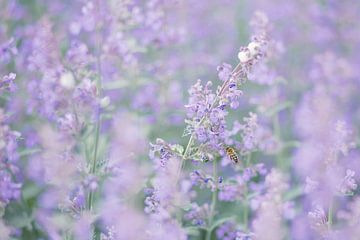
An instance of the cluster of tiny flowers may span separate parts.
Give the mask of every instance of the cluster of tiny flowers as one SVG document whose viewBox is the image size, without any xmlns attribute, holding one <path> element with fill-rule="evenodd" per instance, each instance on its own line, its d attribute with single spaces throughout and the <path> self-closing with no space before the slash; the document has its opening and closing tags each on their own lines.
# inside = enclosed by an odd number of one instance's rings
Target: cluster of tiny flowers
<svg viewBox="0 0 360 240">
<path fill-rule="evenodd" d="M 209 188 L 213 190 L 215 189 L 215 183 L 213 178 L 211 177 L 213 176 L 205 175 L 202 171 L 198 170 L 194 170 L 196 171 L 191 172 L 189 177 L 193 186 L 198 186 L 202 189 L 205 188 Z M 218 179 L 219 183 L 221 182 L 221 179 Z"/>
<path fill-rule="evenodd" d="M 4 63 L 6 63 L 10 61 L 14 56 L 18 54 L 18 50 L 16 46 L 16 42 L 13 36 L 10 39 L 1 43 L 0 48 L 0 61 Z"/>
<path fill-rule="evenodd" d="M 258 118 L 257 114 L 250 112 L 248 117 L 243 118 L 244 122 L 240 127 L 240 134 L 242 137 L 243 154 L 246 155 L 247 153 L 259 150 L 265 153 L 271 153 L 276 152 L 278 143 L 272 134 L 271 130 L 264 126 L 258 123 Z"/>
<path fill-rule="evenodd" d="M 12 92 L 15 91 L 16 87 L 14 81 L 16 78 L 16 74 L 14 73 L 10 73 L 7 75 L 3 76 L 0 82 L 0 90 L 7 90 Z"/>
<path fill-rule="evenodd" d="M 237 224 L 232 221 L 228 221 L 221 225 L 220 225 L 216 231 L 216 235 L 217 239 L 226 240 L 250 240 L 255 239 L 255 234 L 251 232 L 248 232 L 241 230 L 241 228 L 236 225 Z"/>
<path fill-rule="evenodd" d="M 218 227 L 220 228 L 218 228 L 216 231 L 216 233 L 217 239 L 226 240 L 235 240 L 238 234 L 237 232 L 236 225 L 232 222 L 227 222 Z"/>
<path fill-rule="evenodd" d="M 282 195 L 288 189 L 288 185 L 285 178 L 282 173 L 275 169 L 273 169 L 266 177 L 265 182 L 266 192 L 261 198 L 260 204 L 258 209 L 258 213 L 253 223 L 254 232 L 258 240 L 259 239 L 281 239 L 285 236 L 283 218 L 282 219 L 283 203 Z"/>
<path fill-rule="evenodd" d="M 10 201 L 13 200 L 19 199 L 20 195 L 21 184 L 19 183 L 13 182 L 12 177 L 11 175 L 3 170 L 0 172 L 0 176 L 1 182 L 0 181 L 1 186 L 1 190 L 0 195 L 1 205 L 3 206 Z"/>
<path fill-rule="evenodd" d="M 346 176 L 343 178 L 341 183 L 339 187 L 339 192 L 344 195 L 349 195 L 353 194 L 353 193 L 357 188 L 357 184 L 355 178 L 355 172 L 349 169 L 347 169 L 346 172 Z"/>
<path fill-rule="evenodd" d="M 112 227 L 108 227 L 107 229 L 107 233 L 105 234 L 102 233 L 100 237 L 100 240 L 113 240 L 117 239 L 116 236 L 115 232 L 114 234 L 114 229 Z"/>
<path fill-rule="evenodd" d="M 12 200 L 20 198 L 20 190 L 22 184 L 19 182 L 20 178 L 20 170 L 17 164 L 19 157 L 17 150 L 18 145 L 18 141 L 22 135 L 18 132 L 12 131 L 9 126 L 6 122 L 6 114 L 3 109 L 0 109 L 0 168 L 0 205 L 4 205 L 8 203 Z"/>
<path fill-rule="evenodd" d="M 309 221 L 311 222 L 311 226 L 314 228 L 323 235 L 324 235 L 327 233 L 328 227 L 328 220 L 326 214 L 324 210 L 321 206 L 317 205 L 316 204 L 313 208 L 313 210 L 308 213 Z"/>
<path fill-rule="evenodd" d="M 179 145 L 174 145 L 166 143 L 163 139 L 157 139 L 155 144 L 152 144 L 149 156 L 153 161 L 156 173 L 152 181 L 152 187 L 146 191 L 147 196 L 145 199 L 145 212 L 151 216 L 155 223 L 161 225 L 162 229 L 157 232 L 153 233 L 152 237 L 156 239 L 162 237 L 162 231 L 166 231 L 167 228 L 177 229 L 176 231 L 182 231 L 182 229 L 178 229 L 177 223 L 173 218 L 176 211 L 176 206 L 184 205 L 186 189 L 180 189 L 177 187 L 177 183 L 179 176 L 180 163 L 179 158 L 183 150 Z M 185 237 L 183 233 L 179 233 L 181 237 Z M 189 214 L 189 220 L 191 217 Z"/>
<path fill-rule="evenodd" d="M 206 225 L 206 221 L 208 218 L 210 214 L 210 206 L 207 204 L 205 204 L 201 206 L 199 206 L 195 203 L 194 202 L 191 206 L 191 208 L 184 216 L 185 219 L 191 221 L 193 225 L 198 226 L 204 226 Z"/>
</svg>

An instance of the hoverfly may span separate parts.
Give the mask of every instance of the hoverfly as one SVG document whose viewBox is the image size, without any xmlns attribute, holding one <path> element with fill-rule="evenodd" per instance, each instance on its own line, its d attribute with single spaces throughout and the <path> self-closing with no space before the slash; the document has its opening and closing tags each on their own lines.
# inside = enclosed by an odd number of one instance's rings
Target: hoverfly
<svg viewBox="0 0 360 240">
<path fill-rule="evenodd" d="M 225 149 L 226 154 L 233 163 L 237 164 L 239 161 L 238 155 L 237 154 L 234 148 L 227 146 Z"/>
</svg>

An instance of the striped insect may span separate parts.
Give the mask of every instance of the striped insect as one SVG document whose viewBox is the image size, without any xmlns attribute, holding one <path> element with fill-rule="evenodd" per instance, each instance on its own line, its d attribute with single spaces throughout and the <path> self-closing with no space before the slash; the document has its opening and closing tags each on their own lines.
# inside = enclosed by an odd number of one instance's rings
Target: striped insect
<svg viewBox="0 0 360 240">
<path fill-rule="evenodd" d="M 237 164 L 239 162 L 239 158 L 234 148 L 227 146 L 225 149 L 226 154 L 231 161 L 235 164 Z"/>
</svg>

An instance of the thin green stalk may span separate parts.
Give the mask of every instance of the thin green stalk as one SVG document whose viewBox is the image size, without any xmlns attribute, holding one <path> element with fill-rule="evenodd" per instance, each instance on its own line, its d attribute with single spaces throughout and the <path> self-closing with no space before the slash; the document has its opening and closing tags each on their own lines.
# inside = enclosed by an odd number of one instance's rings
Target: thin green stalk
<svg viewBox="0 0 360 240">
<path fill-rule="evenodd" d="M 186 147 L 181 159 L 181 161 L 179 169 L 178 169 L 175 183 L 177 184 L 178 181 L 180 177 L 180 175 L 184 166 L 185 160 L 187 157 L 189 151 L 194 140 L 194 136 L 192 134 L 191 136 Z"/>
<path fill-rule="evenodd" d="M 96 167 L 97 157 L 99 141 L 100 130 L 100 126 L 101 122 L 100 121 L 100 116 L 97 122 L 95 137 L 95 147 L 94 152 L 92 165 L 91 172 L 93 175 L 96 171 Z"/>
<path fill-rule="evenodd" d="M 331 230 L 333 222 L 333 217 L 334 205 L 334 201 L 335 200 L 331 199 L 328 212 L 328 229 Z"/>
<path fill-rule="evenodd" d="M 71 238 L 71 233 L 70 235 L 69 231 L 66 231 L 65 236 L 65 240 L 70 240 Z"/>
<path fill-rule="evenodd" d="M 273 118 L 273 126 L 275 135 L 277 140 L 281 143 L 282 137 L 281 138 L 281 133 L 280 122 L 278 113 L 276 113 Z M 282 170 L 286 170 L 285 169 L 284 163 L 285 165 L 283 154 L 283 146 L 280 145 L 281 148 L 279 150 L 276 156 L 276 159 L 277 167 Z"/>
<path fill-rule="evenodd" d="M 182 156 L 183 159 L 187 159 L 186 158 L 188 154 L 188 150 L 189 151 L 194 139 L 194 135 L 191 135 L 190 139 L 189 140 L 185 150 Z"/>
<path fill-rule="evenodd" d="M 210 214 L 208 222 L 208 228 L 206 234 L 206 240 L 210 240 L 211 239 L 212 227 L 215 211 L 217 203 L 218 187 L 218 183 L 217 168 L 217 164 L 216 160 L 213 160 L 213 177 L 215 184 L 215 189 L 212 193 L 212 199 L 210 211 Z"/>
<path fill-rule="evenodd" d="M 97 29 L 97 47 L 96 62 L 98 74 L 97 82 L 98 96 L 101 97 L 102 72 L 101 65 L 101 47 L 102 43 L 101 30 L 99 26 Z M 95 140 L 94 151 L 90 172 L 92 175 L 96 174 L 97 160 L 98 151 L 100 134 L 101 120 L 101 114 L 99 111 L 97 118 L 95 136 Z M 88 197 L 88 204 L 87 206 L 88 210 L 92 210 L 93 204 L 94 192 L 90 190 Z M 100 9 L 100 3 L 101 2 L 97 1 L 98 8 Z"/>
<path fill-rule="evenodd" d="M 97 122 L 95 137 L 95 143 L 94 152 L 91 169 L 90 168 L 90 172 L 92 175 L 96 173 L 97 159 L 98 147 L 99 143 L 100 127 L 100 116 Z M 93 191 L 90 190 L 88 198 L 88 207 L 87 205 L 88 210 L 91 210 L 92 208 L 94 195 Z"/>
<path fill-rule="evenodd" d="M 244 195 L 243 214 L 243 219 L 244 229 L 247 230 L 248 228 L 249 211 L 248 206 L 248 188 L 246 182 L 245 185 Z M 250 164 L 251 157 L 251 153 L 250 153 L 246 156 L 245 161 L 245 168 L 249 166 Z"/>
<path fill-rule="evenodd" d="M 244 205 L 243 218 L 244 230 L 247 231 L 248 227 L 249 212 L 248 205 L 248 198 L 247 200 L 248 190 L 246 185 L 245 190 L 245 196 Z"/>
</svg>

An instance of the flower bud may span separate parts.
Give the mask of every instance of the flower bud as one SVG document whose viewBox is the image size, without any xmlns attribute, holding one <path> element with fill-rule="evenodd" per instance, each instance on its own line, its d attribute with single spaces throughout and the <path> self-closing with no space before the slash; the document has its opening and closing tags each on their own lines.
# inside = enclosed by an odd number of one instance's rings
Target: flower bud
<svg viewBox="0 0 360 240">
<path fill-rule="evenodd" d="M 70 72 L 65 72 L 67 73 L 63 73 L 60 78 L 60 85 L 65 88 L 68 89 L 73 89 L 75 85 L 75 82 L 73 74 Z"/>
<path fill-rule="evenodd" d="M 260 50 L 260 44 L 257 42 L 250 42 L 248 46 L 249 51 L 252 57 L 253 56 L 254 56 L 258 54 Z"/>
<path fill-rule="evenodd" d="M 250 59 L 250 55 L 248 51 L 244 50 L 242 52 L 241 50 L 238 54 L 238 57 L 241 63 L 245 63 L 249 61 Z"/>
<path fill-rule="evenodd" d="M 110 98 L 107 96 L 103 98 L 100 100 L 100 106 L 103 108 L 107 108 L 105 107 L 109 106 L 110 102 Z"/>
</svg>

